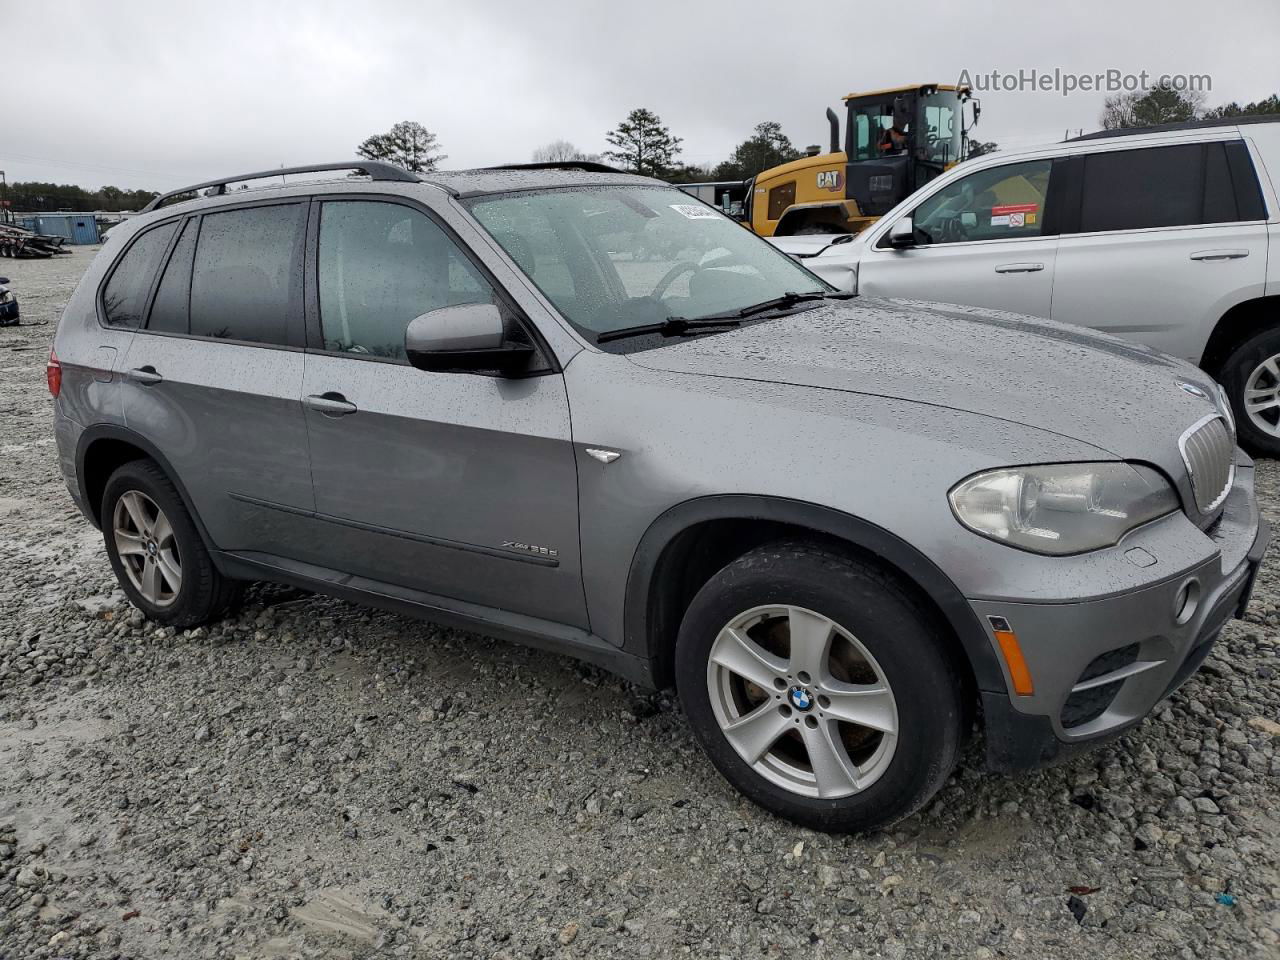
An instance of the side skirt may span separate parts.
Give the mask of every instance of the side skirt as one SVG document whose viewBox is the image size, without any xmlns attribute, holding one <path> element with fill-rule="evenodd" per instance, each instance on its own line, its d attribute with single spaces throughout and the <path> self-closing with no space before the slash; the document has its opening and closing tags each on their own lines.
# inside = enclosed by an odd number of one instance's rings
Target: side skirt
<svg viewBox="0 0 1280 960">
<path fill-rule="evenodd" d="M 264 553 L 217 551 L 215 557 L 220 571 L 233 578 L 277 582 L 457 628 L 470 630 L 489 636 L 589 662 L 642 687 L 653 688 L 654 682 L 649 661 L 626 653 L 601 638 L 580 629 L 495 608 L 465 602 Z"/>
</svg>

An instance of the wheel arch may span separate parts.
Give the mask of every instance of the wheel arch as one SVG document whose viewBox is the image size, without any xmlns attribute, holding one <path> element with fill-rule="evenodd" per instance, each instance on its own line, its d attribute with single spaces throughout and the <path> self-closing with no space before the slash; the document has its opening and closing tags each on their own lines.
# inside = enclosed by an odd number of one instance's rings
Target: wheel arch
<svg viewBox="0 0 1280 960">
<path fill-rule="evenodd" d="M 1280 327 L 1280 294 L 1256 297 L 1238 302 L 1225 311 L 1216 323 L 1206 343 L 1198 366 L 1217 378 L 1224 363 L 1237 346 L 1268 327 Z"/>
<path fill-rule="evenodd" d="M 107 482 L 112 473 L 125 463 L 140 459 L 149 459 L 157 465 L 174 485 L 206 548 L 216 558 L 216 550 L 182 481 L 163 454 L 145 437 L 125 427 L 101 424 L 89 427 L 83 431 L 77 443 L 76 468 L 79 493 L 95 525 L 101 528 L 101 500 Z"/>
<path fill-rule="evenodd" d="M 896 574 L 927 603 L 958 644 L 977 690 L 1006 692 L 1003 671 L 976 614 L 951 579 L 915 547 L 880 526 L 841 511 L 803 501 L 752 495 L 721 495 L 688 500 L 667 510 L 650 525 L 636 550 L 628 576 L 624 609 L 625 649 L 650 661 L 655 686 L 664 687 L 673 683 L 675 637 L 685 610 L 695 593 L 719 568 L 757 545 L 785 537 L 808 536 L 872 556 Z"/>
<path fill-rule="evenodd" d="M 837 233 L 850 232 L 850 222 L 861 214 L 854 200 L 833 200 L 801 203 L 790 205 L 780 216 L 774 231 L 774 236 L 788 236 L 812 222 L 828 223 L 840 228 Z"/>
</svg>

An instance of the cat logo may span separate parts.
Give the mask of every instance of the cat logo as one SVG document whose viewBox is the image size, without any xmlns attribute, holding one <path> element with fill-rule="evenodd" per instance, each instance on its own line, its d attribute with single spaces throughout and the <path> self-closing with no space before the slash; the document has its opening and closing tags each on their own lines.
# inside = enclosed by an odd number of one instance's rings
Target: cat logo
<svg viewBox="0 0 1280 960">
<path fill-rule="evenodd" d="M 842 189 L 844 181 L 843 173 L 838 170 L 832 170 L 830 171 L 821 171 L 817 173 L 817 188 L 837 192 Z"/>
</svg>

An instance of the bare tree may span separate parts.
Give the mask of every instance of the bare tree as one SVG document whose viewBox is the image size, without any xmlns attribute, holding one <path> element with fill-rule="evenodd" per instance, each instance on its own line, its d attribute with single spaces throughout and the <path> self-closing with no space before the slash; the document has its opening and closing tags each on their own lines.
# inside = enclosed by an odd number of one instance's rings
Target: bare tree
<svg viewBox="0 0 1280 960">
<path fill-rule="evenodd" d="M 550 163 L 586 160 L 587 156 L 583 153 L 573 144 L 566 140 L 560 139 L 551 142 L 534 150 L 532 156 L 533 163 Z"/>
</svg>

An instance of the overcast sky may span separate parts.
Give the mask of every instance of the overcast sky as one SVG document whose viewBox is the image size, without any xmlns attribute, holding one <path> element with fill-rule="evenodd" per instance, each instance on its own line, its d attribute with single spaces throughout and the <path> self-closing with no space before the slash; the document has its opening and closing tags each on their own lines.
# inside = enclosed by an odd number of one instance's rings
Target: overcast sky
<svg viewBox="0 0 1280 960">
<path fill-rule="evenodd" d="M 561 137 L 592 153 L 605 149 L 604 134 L 634 106 L 648 106 L 684 141 L 683 160 L 702 164 L 720 160 L 762 120 L 778 120 L 796 145 L 828 142 L 823 111 L 851 91 L 926 82 L 954 83 L 965 69 L 972 75 L 1033 69 L 1083 74 L 1106 70 L 1211 75 L 1208 104 L 1259 99 L 1280 88 L 1280 4 L 1275 0 L 1033 3 L 934 2 L 826 3 L 577 0 L 517 0 L 324 3 L 319 0 L 209 3 L 0 0 L 0 35 L 6 36 L 0 109 L 0 165 L 10 179 L 163 189 L 230 173 L 349 158 L 360 141 L 400 120 L 417 120 L 438 134 L 452 168 L 528 160 L 536 146 Z M 1015 146 L 1061 139 L 1066 129 L 1095 129 L 1104 93 L 985 92 L 978 138 Z"/>
</svg>

